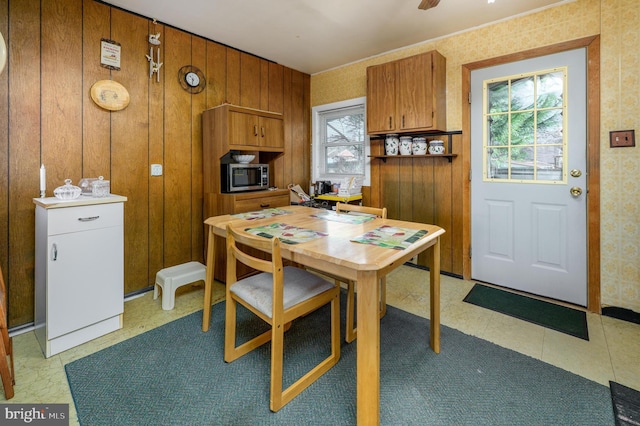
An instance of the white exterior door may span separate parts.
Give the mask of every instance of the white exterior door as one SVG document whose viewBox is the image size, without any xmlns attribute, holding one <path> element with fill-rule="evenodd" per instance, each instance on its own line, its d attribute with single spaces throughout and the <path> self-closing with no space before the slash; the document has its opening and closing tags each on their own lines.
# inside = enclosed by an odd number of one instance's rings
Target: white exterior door
<svg viewBox="0 0 640 426">
<path fill-rule="evenodd" d="M 472 271 L 473 279 L 585 306 L 587 302 L 586 189 L 586 49 L 575 50 L 476 70 L 471 73 L 471 125 Z"/>
</svg>

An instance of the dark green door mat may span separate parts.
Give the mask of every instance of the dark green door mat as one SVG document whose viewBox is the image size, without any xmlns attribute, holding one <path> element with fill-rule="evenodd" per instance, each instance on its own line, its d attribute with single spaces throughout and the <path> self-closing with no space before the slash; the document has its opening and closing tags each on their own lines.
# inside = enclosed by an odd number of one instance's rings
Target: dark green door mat
<svg viewBox="0 0 640 426">
<path fill-rule="evenodd" d="M 586 316 L 585 312 L 517 294 L 491 287 L 475 284 L 463 301 L 508 315 L 585 340 L 589 340 Z"/>
<path fill-rule="evenodd" d="M 610 381 L 610 388 L 615 421 L 616 426 L 640 425 L 640 391 L 638 391 L 615 382 Z"/>
</svg>

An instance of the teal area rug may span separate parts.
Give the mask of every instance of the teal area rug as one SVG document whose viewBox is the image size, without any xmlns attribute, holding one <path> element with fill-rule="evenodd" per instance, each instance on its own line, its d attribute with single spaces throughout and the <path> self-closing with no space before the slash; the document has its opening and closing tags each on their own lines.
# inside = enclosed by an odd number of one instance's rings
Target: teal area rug
<svg viewBox="0 0 640 426">
<path fill-rule="evenodd" d="M 463 301 L 511 316 L 585 340 L 589 340 L 586 316 L 586 312 L 578 310 L 495 288 L 479 284 L 475 284 Z"/>
<path fill-rule="evenodd" d="M 80 423 L 87 426 L 119 425 L 354 425 L 356 417 L 356 344 L 343 344 L 340 362 L 276 414 L 269 411 L 269 346 L 265 345 L 230 364 L 223 362 L 224 303 L 213 305 L 211 329 L 206 334 L 201 331 L 202 311 L 195 313 L 68 364 L 65 367 Z M 390 306 L 381 322 L 381 425 L 612 425 L 614 420 L 609 388 L 545 363 L 444 326 L 441 330 L 441 354 L 435 354 L 429 347 L 429 321 Z M 295 322 L 285 337 L 285 379 L 289 384 L 329 352 L 328 338 L 329 310 L 323 308 Z M 257 331 L 263 326 L 244 309 L 239 311 L 244 333 Z M 344 301 L 342 297 L 342 317 L 344 322 Z"/>
</svg>

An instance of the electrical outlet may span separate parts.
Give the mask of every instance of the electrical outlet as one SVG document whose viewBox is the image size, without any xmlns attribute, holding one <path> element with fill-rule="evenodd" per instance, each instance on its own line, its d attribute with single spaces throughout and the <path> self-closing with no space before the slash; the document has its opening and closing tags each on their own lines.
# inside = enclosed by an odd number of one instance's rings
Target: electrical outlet
<svg viewBox="0 0 640 426">
<path fill-rule="evenodd" d="M 162 165 L 160 164 L 151 164 L 151 176 L 161 176 L 163 172 L 162 169 Z"/>
<path fill-rule="evenodd" d="M 635 139 L 634 130 L 626 130 L 622 131 L 610 131 L 610 147 L 614 148 L 615 147 L 635 147 Z"/>
</svg>

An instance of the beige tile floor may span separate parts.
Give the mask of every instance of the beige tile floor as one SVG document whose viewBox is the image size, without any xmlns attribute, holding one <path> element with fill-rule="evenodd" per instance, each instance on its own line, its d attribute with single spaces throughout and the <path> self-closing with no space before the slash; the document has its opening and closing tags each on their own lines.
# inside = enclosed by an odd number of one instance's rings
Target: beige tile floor
<svg viewBox="0 0 640 426">
<path fill-rule="evenodd" d="M 541 360 L 605 385 L 612 380 L 640 390 L 640 325 L 588 313 L 589 342 L 462 302 L 474 283 L 442 275 L 441 286 L 441 322 L 445 325 Z M 202 308 L 203 285 L 192 285 L 179 288 L 174 311 L 162 311 L 160 298 L 154 301 L 152 291 L 126 302 L 123 329 L 46 359 L 43 355 L 32 331 L 14 336 L 14 345 L 16 378 L 15 395 L 10 403 L 70 403 L 70 425 L 77 425 L 77 417 L 64 370 L 64 364 L 196 311 Z M 429 314 L 428 272 L 416 268 L 402 267 L 388 276 L 387 293 L 388 304 L 427 318 Z M 214 290 L 214 300 L 223 300 L 224 287 L 217 283 Z"/>
</svg>

